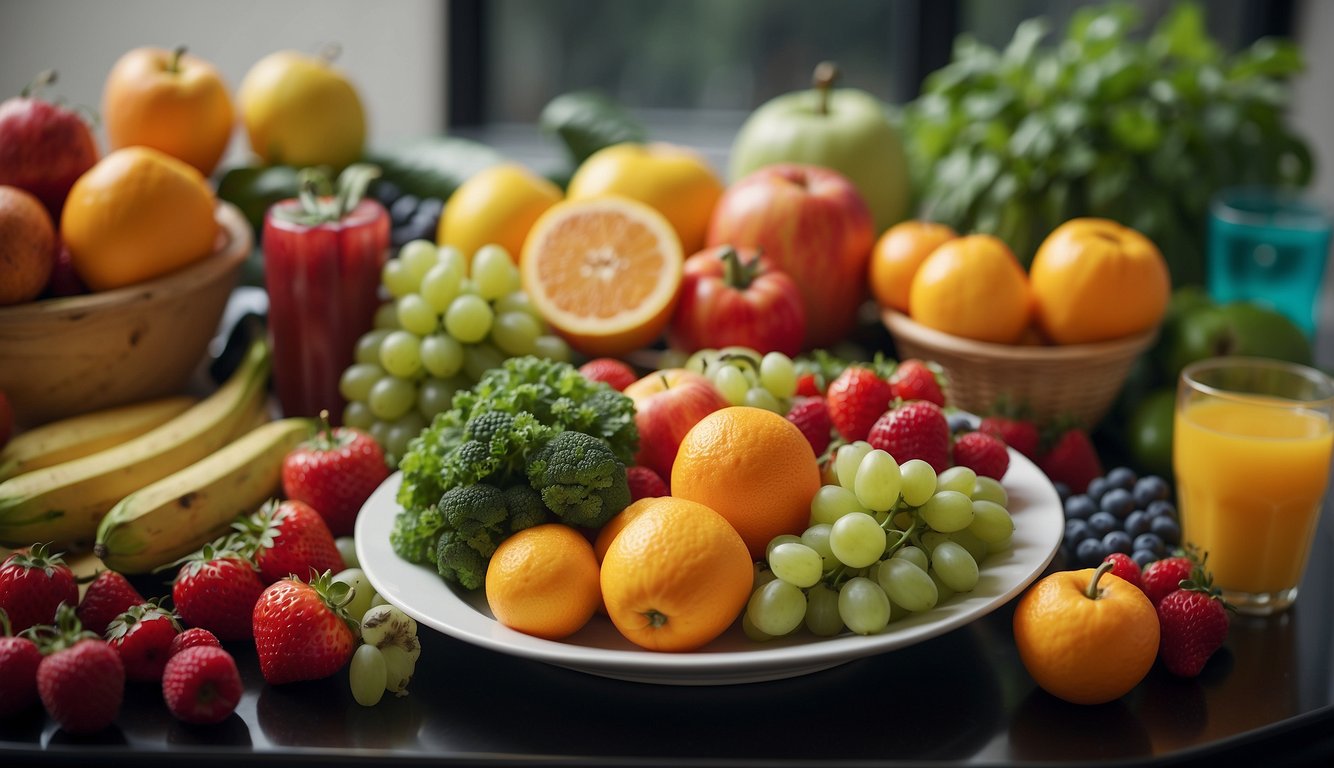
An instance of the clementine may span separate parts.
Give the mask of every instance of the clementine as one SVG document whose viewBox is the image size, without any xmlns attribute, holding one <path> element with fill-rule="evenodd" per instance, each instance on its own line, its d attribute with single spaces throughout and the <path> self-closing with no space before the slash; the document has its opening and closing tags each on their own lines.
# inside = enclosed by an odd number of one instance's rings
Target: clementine
<svg viewBox="0 0 1334 768">
<path fill-rule="evenodd" d="M 780 534 L 801 534 L 809 522 L 810 504 L 821 483 L 821 472 L 813 449 L 799 429 L 785 418 L 765 409 L 743 406 L 719 409 L 701 419 L 687 432 L 680 445 L 672 469 L 670 486 L 675 497 L 695 501 L 714 509 L 737 530 L 755 561 L 763 558 L 767 544 Z"/>
<path fill-rule="evenodd" d="M 46 208 L 34 195 L 17 187 L 0 185 L 0 306 L 30 301 L 39 296 L 50 278 L 54 264 L 56 235 Z"/>
<path fill-rule="evenodd" d="M 906 314 L 909 310 L 909 296 L 913 277 L 923 261 L 938 247 L 959 236 L 954 230 L 946 225 L 922 220 L 908 220 L 892 226 L 881 235 L 874 246 L 870 262 L 869 281 L 873 296 L 882 307 L 888 307 Z"/>
<path fill-rule="evenodd" d="M 601 588 L 608 615 L 620 633 L 635 644 L 651 650 L 674 652 L 694 650 L 715 639 L 737 619 L 749 598 L 753 577 L 753 564 L 744 542 L 729 523 L 708 506 L 672 497 L 659 497 L 628 521 L 610 543 L 601 566 Z"/>
<path fill-rule="evenodd" d="M 1009 344 L 1017 342 L 1030 322 L 1032 300 L 1027 275 L 1008 246 L 995 236 L 978 234 L 956 238 L 943 244 L 930 253 L 915 272 L 909 293 L 909 315 L 920 324 L 954 335 L 986 342 Z"/>
<path fill-rule="evenodd" d="M 485 579 L 485 592 L 489 608 L 499 623 L 521 632 L 552 640 L 562 639 L 576 632 L 586 624 L 601 604 L 598 564 L 588 540 L 578 531 L 560 523 L 548 523 L 519 531 L 500 543 L 489 562 Z"/>
<path fill-rule="evenodd" d="M 631 520 L 656 504 L 653 503 L 667 497 L 652 497 L 637 500 L 628 506 L 600 528 L 593 543 L 595 555 L 599 563 L 602 562 L 612 541 L 626 525 Z"/>
<path fill-rule="evenodd" d="M 437 242 L 441 245 L 455 246 L 469 256 L 485 244 L 497 244 L 504 248 L 515 262 L 519 260 L 527 234 L 541 214 L 562 199 L 562 192 L 554 183 L 516 163 L 501 163 L 478 172 L 463 182 L 449 198 L 438 225 Z"/>
</svg>

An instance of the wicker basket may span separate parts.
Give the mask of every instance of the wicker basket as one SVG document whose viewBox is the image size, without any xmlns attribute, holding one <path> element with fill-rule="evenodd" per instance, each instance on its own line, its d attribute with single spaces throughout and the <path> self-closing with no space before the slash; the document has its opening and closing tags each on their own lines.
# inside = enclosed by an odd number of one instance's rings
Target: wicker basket
<svg viewBox="0 0 1334 768">
<path fill-rule="evenodd" d="M 1107 412 L 1125 382 L 1135 359 L 1153 343 L 1157 330 L 1109 342 L 1062 346 L 1006 345 L 966 339 L 923 326 L 898 311 L 886 309 L 881 318 L 895 340 L 900 358 L 913 357 L 937 362 L 948 375 L 947 395 L 951 404 L 975 413 L 987 414 L 1002 400 L 1028 408 L 1033 418 L 1042 423 L 1069 416 L 1090 427 L 1098 422 Z"/>
</svg>

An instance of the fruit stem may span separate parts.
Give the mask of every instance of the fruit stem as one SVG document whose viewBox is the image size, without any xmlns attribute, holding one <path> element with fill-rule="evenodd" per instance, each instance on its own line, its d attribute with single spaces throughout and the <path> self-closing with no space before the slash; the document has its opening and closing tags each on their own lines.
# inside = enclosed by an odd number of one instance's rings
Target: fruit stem
<svg viewBox="0 0 1334 768">
<path fill-rule="evenodd" d="M 1092 575 L 1089 585 L 1085 591 L 1085 596 L 1092 600 L 1099 599 L 1100 593 L 1097 585 L 1102 576 L 1112 570 L 1115 564 L 1105 561 L 1099 565 Z"/>
<path fill-rule="evenodd" d="M 660 628 L 668 623 L 668 617 L 655 609 L 650 609 L 642 613 L 648 621 L 651 628 Z"/>
<path fill-rule="evenodd" d="M 816 65 L 813 75 L 813 84 L 818 94 L 817 111 L 818 115 L 829 115 L 829 102 L 832 86 L 839 73 L 837 65 L 830 61 L 823 61 Z"/>
<path fill-rule="evenodd" d="M 43 88 L 56 82 L 57 78 L 57 71 L 53 69 L 49 69 L 38 73 L 36 77 L 26 86 L 22 90 L 19 95 L 25 98 L 36 97 Z"/>
<path fill-rule="evenodd" d="M 310 167 L 301 169 L 298 175 L 299 190 L 298 197 L 300 204 L 295 212 L 278 207 L 276 215 L 286 220 L 308 226 L 317 226 L 324 223 L 338 222 L 359 205 L 365 195 L 370 182 L 381 174 L 378 166 L 362 163 L 356 163 L 345 168 L 337 179 L 336 190 L 324 167 Z"/>
<path fill-rule="evenodd" d="M 742 263 L 739 254 L 734 247 L 726 244 L 718 255 L 722 261 L 724 272 L 723 278 L 726 285 L 739 291 L 745 291 L 759 274 L 759 260 L 757 256 L 748 263 Z"/>
<path fill-rule="evenodd" d="M 187 48 L 185 45 L 178 45 L 173 51 L 171 57 L 168 62 L 166 71 L 173 74 L 180 73 L 180 67 L 181 59 L 186 52 Z"/>
<path fill-rule="evenodd" d="M 319 58 L 328 63 L 333 63 L 341 54 L 342 49 L 341 44 L 334 42 L 329 42 L 322 46 L 318 53 Z"/>
</svg>

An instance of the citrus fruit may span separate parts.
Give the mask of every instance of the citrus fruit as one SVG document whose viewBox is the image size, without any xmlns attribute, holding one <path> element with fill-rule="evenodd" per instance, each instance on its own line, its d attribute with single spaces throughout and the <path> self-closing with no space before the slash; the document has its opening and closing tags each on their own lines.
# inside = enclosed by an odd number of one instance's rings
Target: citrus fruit
<svg viewBox="0 0 1334 768">
<path fill-rule="evenodd" d="M 1018 602 L 1013 620 L 1014 639 L 1022 661 L 1038 685 L 1056 697 L 1078 704 L 1095 704 L 1109 702 L 1129 692 L 1145 677 L 1157 657 L 1160 633 L 1155 607 L 1138 587 L 1108 572 L 1112 564 L 1105 563 L 1097 569 L 1055 572 L 1039 581 Z"/>
<path fill-rule="evenodd" d="M 780 534 L 801 534 L 809 522 L 811 500 L 820 487 L 820 469 L 811 445 L 797 427 L 783 417 L 765 409 L 743 406 L 734 406 L 715 411 L 699 420 L 684 436 L 672 468 L 670 486 L 674 496 L 702 503 L 722 515 L 739 533 L 754 560 L 761 559 L 769 542 Z"/>
<path fill-rule="evenodd" d="M 588 157 L 571 177 L 567 190 L 568 199 L 588 199 L 612 195 L 627 197 L 644 203 L 663 214 L 677 233 L 685 253 L 695 253 L 703 247 L 713 210 L 723 191 L 723 184 L 704 158 L 689 148 L 655 141 L 647 144 L 623 143 L 604 148 Z"/>
<path fill-rule="evenodd" d="M 653 506 L 655 502 L 668 497 L 653 497 L 638 500 L 629 505 L 600 528 L 593 544 L 594 551 L 598 562 L 601 563 L 612 541 L 629 521 L 641 514 L 647 509 Z"/>
<path fill-rule="evenodd" d="M 76 181 L 69 194 L 62 214 L 61 232 L 77 274 L 92 291 L 101 291 L 142 282 L 175 271 L 211 254 L 220 228 L 215 218 L 216 201 L 209 183 L 195 168 L 154 148 L 135 146 L 112 151 Z"/>
<path fill-rule="evenodd" d="M 331 49 L 318 57 L 295 51 L 279 51 L 264 57 L 254 64 L 243 79 L 237 93 L 237 101 L 251 149 L 265 165 L 282 164 L 298 167 L 325 165 L 340 169 L 360 159 L 366 134 L 365 113 L 357 91 L 343 74 L 332 66 L 332 57 L 338 50 Z"/>
<path fill-rule="evenodd" d="M 869 282 L 873 296 L 882 307 L 888 307 L 906 314 L 909 310 L 909 295 L 913 277 L 923 261 L 938 247 L 958 236 L 954 230 L 943 224 L 919 220 L 908 220 L 892 226 L 881 235 L 875 244 L 870 261 Z"/>
<path fill-rule="evenodd" d="M 933 250 L 916 270 L 910 287 L 909 312 L 912 318 L 923 325 L 951 334 L 980 341 L 1007 344 L 1016 343 L 1031 321 L 1031 299 L 1027 275 L 1005 242 L 993 236 L 979 234 L 960 237 L 949 241 Z"/>
<path fill-rule="evenodd" d="M 524 240 L 535 222 L 547 209 L 562 199 L 561 190 L 553 183 L 516 163 L 502 163 L 482 170 L 470 177 L 449 197 L 438 225 L 437 243 L 456 247 L 470 257 L 484 244 L 502 245 L 517 263 L 522 251 Z"/>
<path fill-rule="evenodd" d="M 30 301 L 39 296 L 50 278 L 54 263 L 56 237 L 48 211 L 35 196 L 17 187 L 0 185 L 0 306 Z"/>
<path fill-rule="evenodd" d="M 660 497 L 630 519 L 610 543 L 601 566 L 601 587 L 608 615 L 620 633 L 639 646 L 656 651 L 690 651 L 709 643 L 735 621 L 748 601 L 753 579 L 753 565 L 746 547 L 734 529 L 719 514 L 704 505 L 672 497 Z"/>
<path fill-rule="evenodd" d="M 520 262 L 523 288 L 542 317 L 575 348 L 591 357 L 616 357 L 647 345 L 660 335 L 670 319 L 676 303 L 683 274 L 684 257 L 679 240 L 667 220 L 648 205 L 625 198 L 609 197 L 590 200 L 565 200 L 553 206 L 538 219 L 527 237 Z"/>
<path fill-rule="evenodd" d="M 1036 320 L 1045 334 L 1058 344 L 1094 343 L 1137 334 L 1159 325 L 1166 311 L 1171 292 L 1169 268 L 1157 246 L 1140 232 L 1107 219 L 1084 218 L 1067 221 L 1051 233 L 1038 248 L 1029 270 Z"/>
<path fill-rule="evenodd" d="M 500 623 L 515 630 L 547 639 L 556 640 L 569 636 L 584 626 L 597 610 L 601 602 L 598 564 L 588 540 L 574 529 L 559 523 L 548 523 L 520 531 L 501 542 L 489 562 L 485 578 L 485 592 L 489 608 Z"/>
</svg>

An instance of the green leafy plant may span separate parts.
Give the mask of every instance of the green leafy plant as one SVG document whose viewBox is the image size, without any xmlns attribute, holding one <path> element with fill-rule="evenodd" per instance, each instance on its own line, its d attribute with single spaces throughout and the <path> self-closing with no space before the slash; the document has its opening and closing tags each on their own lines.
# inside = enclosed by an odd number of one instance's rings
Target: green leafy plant
<svg viewBox="0 0 1334 768">
<path fill-rule="evenodd" d="M 987 232 L 1003 238 L 1026 265 L 1046 235 L 1062 222 L 1082 215 L 1111 218 L 1141 231 L 1158 245 L 1169 262 L 1175 286 L 1203 282 L 1206 221 L 1210 197 L 1223 186 L 1246 183 L 1304 186 L 1311 180 L 1313 161 L 1309 146 L 1287 125 L 1288 80 L 1304 68 L 1300 50 L 1291 42 L 1266 38 L 1231 56 L 1208 37 L 1199 5 L 1179 4 L 1143 39 L 1133 36 L 1140 18 L 1135 7 L 1118 3 L 1082 9 L 1074 15 L 1064 38 L 1044 47 L 1049 25 L 1041 18 L 1020 23 L 1010 43 L 1001 51 L 963 35 L 956 41 L 951 63 L 928 77 L 920 97 L 906 106 L 902 116 L 921 215 L 967 232 Z"/>
</svg>

